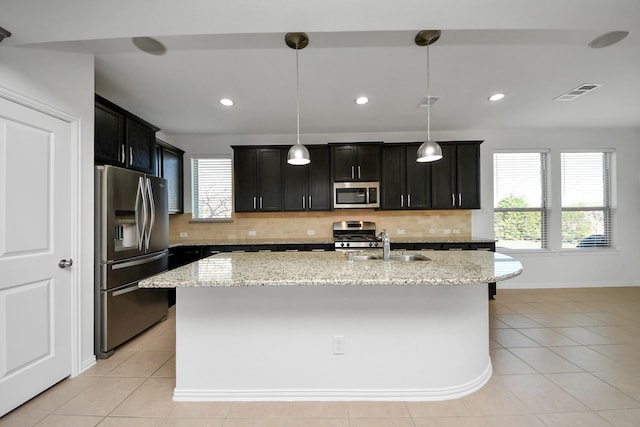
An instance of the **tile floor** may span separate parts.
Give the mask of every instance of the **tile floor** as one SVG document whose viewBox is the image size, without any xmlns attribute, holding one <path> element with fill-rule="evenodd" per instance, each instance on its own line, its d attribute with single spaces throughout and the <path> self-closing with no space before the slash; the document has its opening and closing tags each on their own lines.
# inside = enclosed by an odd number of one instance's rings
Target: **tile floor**
<svg viewBox="0 0 640 427">
<path fill-rule="evenodd" d="M 491 302 L 491 347 L 494 375 L 482 389 L 461 399 L 441 402 L 338 402 L 188 403 L 171 401 L 175 372 L 175 317 L 172 309 L 168 321 L 159 324 L 122 347 L 110 359 L 98 361 L 97 365 L 76 378 L 65 380 L 0 419 L 0 426 L 115 426 L 280 427 L 512 427 L 563 427 L 640 426 L 640 287 L 537 290 L 499 290 L 497 299 Z"/>
</svg>

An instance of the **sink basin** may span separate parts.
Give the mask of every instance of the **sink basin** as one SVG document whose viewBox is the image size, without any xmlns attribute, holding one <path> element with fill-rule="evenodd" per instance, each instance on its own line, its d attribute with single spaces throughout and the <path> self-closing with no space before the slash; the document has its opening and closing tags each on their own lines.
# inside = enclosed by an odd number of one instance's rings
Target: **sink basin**
<svg viewBox="0 0 640 427">
<path fill-rule="evenodd" d="M 393 254 L 389 257 L 391 261 L 400 261 L 404 262 L 421 261 L 427 261 L 431 259 L 423 255 L 415 254 Z M 346 254 L 349 261 L 355 261 L 378 260 L 383 260 L 383 255 L 354 254 L 353 252 L 347 252 Z"/>
</svg>

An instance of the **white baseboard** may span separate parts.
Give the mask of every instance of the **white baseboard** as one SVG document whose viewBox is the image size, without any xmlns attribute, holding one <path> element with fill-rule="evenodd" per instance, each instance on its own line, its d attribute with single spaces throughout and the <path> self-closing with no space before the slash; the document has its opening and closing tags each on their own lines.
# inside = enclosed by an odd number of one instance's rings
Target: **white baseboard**
<svg viewBox="0 0 640 427">
<path fill-rule="evenodd" d="M 344 390 L 287 390 L 283 389 L 265 390 L 193 390 L 174 388 L 173 401 L 193 402 L 212 401 L 438 401 L 456 399 L 472 393 L 483 387 L 492 376 L 492 366 L 490 362 L 482 374 L 474 380 L 458 386 L 444 389 L 366 389 L 358 390 L 354 389 Z"/>
</svg>

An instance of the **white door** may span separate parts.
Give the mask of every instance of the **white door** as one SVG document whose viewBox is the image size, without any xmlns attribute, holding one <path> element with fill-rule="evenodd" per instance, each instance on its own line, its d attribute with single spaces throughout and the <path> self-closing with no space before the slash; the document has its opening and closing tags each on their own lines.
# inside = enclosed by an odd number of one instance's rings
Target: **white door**
<svg viewBox="0 0 640 427">
<path fill-rule="evenodd" d="M 71 374 L 71 283 L 73 266 L 61 269 L 59 262 L 71 254 L 71 144 L 71 124 L 58 119 L 0 97 L 0 397 L 0 416 L 6 413 Z"/>
</svg>

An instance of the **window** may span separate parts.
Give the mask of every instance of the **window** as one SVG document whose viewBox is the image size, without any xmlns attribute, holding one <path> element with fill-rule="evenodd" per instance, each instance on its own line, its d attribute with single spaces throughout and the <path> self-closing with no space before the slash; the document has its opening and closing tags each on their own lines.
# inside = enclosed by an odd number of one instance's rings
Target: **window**
<svg viewBox="0 0 640 427">
<path fill-rule="evenodd" d="M 192 218 L 204 220 L 230 220 L 232 213 L 232 165 L 230 157 L 210 157 L 206 158 L 192 158 Z"/>
<path fill-rule="evenodd" d="M 542 249 L 547 247 L 547 152 L 499 152 L 494 154 L 494 232 L 498 247 L 509 249 Z"/>
<path fill-rule="evenodd" d="M 561 188 L 562 210 L 562 248 L 579 248 L 612 247 L 612 195 L 611 172 L 612 152 L 562 152 L 561 157 Z"/>
</svg>

